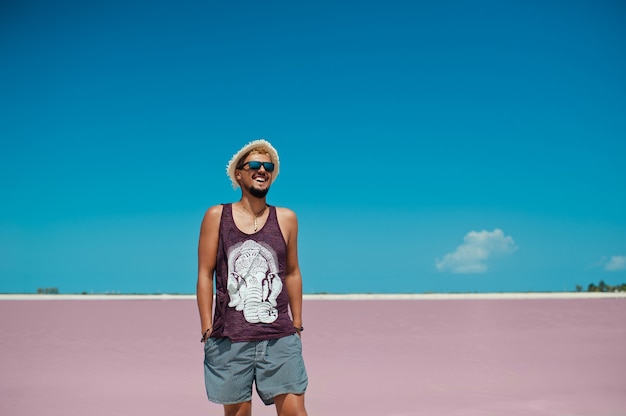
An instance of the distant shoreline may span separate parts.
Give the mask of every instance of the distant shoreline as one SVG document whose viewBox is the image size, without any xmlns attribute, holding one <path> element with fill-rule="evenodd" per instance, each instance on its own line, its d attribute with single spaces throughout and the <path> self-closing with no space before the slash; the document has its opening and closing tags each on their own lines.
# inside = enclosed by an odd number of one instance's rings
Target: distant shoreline
<svg viewBox="0 0 626 416">
<path fill-rule="evenodd" d="M 527 299 L 605 299 L 626 298 L 626 292 L 502 292 L 492 293 L 437 293 L 415 294 L 303 294 L 304 300 L 338 300 L 342 301 L 349 300 L 504 300 Z M 195 295 L 191 294 L 0 294 L 0 301 L 5 300 L 188 300 L 195 299 Z"/>
</svg>

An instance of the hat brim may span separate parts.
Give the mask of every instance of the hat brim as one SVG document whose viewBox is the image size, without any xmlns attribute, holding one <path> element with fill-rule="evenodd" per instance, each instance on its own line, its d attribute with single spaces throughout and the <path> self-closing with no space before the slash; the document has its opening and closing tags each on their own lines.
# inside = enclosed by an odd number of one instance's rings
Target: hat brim
<svg viewBox="0 0 626 416">
<path fill-rule="evenodd" d="M 236 153 L 231 158 L 226 167 L 226 172 L 232 183 L 233 188 L 236 189 L 240 187 L 235 174 L 237 164 L 246 153 L 257 147 L 264 147 L 267 151 L 271 159 L 275 166 L 272 176 L 270 184 L 274 182 L 279 173 L 280 165 L 278 153 L 274 147 L 267 141 L 262 139 L 252 141 L 244 146 Z"/>
</svg>

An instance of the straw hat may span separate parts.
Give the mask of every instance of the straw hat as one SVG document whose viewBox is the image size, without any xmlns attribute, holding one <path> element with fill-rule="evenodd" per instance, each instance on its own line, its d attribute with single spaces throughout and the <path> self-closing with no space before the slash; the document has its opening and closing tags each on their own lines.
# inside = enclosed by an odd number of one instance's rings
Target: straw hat
<svg viewBox="0 0 626 416">
<path fill-rule="evenodd" d="M 255 140 L 247 144 L 234 154 L 228 163 L 226 168 L 226 172 L 232 183 L 233 188 L 236 189 L 240 186 L 237 180 L 235 173 L 238 164 L 244 156 L 251 150 L 255 148 L 261 147 L 266 150 L 275 166 L 270 184 L 272 184 L 278 175 L 280 166 L 278 153 L 274 147 L 267 141 L 263 139 Z"/>
</svg>

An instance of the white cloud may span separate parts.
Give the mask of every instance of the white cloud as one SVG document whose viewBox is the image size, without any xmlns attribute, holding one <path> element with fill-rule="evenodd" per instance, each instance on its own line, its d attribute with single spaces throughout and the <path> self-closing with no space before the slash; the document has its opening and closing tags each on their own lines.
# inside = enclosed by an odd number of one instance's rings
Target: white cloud
<svg viewBox="0 0 626 416">
<path fill-rule="evenodd" d="M 607 271 L 617 271 L 626 270 L 626 256 L 622 255 L 616 255 L 618 256 L 613 256 L 604 262 L 603 270 Z"/>
<path fill-rule="evenodd" d="M 484 273 L 489 269 L 485 262 L 490 258 L 496 255 L 509 254 L 513 253 L 517 248 L 512 238 L 504 235 L 503 231 L 499 229 L 491 231 L 470 231 L 464 238 L 464 243 L 458 247 L 455 252 L 446 254 L 441 260 L 437 258 L 435 263 L 437 270 L 441 272 L 462 273 Z"/>
</svg>

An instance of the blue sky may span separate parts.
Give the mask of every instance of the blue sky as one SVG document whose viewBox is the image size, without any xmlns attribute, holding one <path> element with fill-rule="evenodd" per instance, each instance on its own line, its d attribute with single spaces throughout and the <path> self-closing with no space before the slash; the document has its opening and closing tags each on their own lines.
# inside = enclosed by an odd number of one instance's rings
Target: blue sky
<svg viewBox="0 0 626 416">
<path fill-rule="evenodd" d="M 294 208 L 300 219 L 300 258 L 306 293 L 380 292 L 389 293 L 523 291 L 562 291 L 602 280 L 610 284 L 626 283 L 626 6 L 621 1 L 495 1 L 387 2 L 189 1 L 23 1 L 0 5 L 0 292 L 34 292 L 41 287 L 56 287 L 63 293 L 100 292 L 191 293 L 195 290 L 197 236 L 203 213 L 210 205 L 238 200 L 224 172 L 225 164 L 240 146 L 259 137 L 271 141 L 281 154 L 281 173 L 269 195 L 269 203 Z"/>
</svg>

